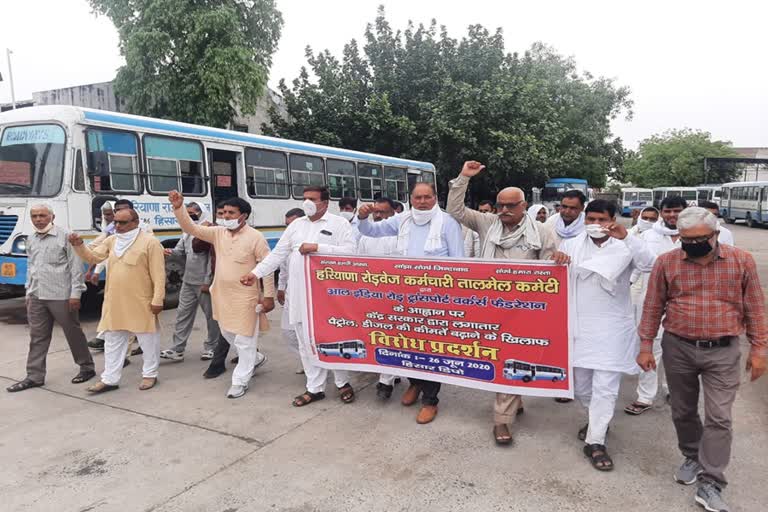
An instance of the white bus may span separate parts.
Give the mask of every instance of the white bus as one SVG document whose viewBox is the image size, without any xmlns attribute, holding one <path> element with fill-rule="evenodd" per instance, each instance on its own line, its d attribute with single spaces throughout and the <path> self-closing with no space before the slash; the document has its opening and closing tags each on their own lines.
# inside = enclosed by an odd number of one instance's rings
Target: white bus
<svg viewBox="0 0 768 512">
<path fill-rule="evenodd" d="M 520 380 L 526 383 L 536 380 L 549 380 L 556 382 L 565 380 L 566 376 L 566 371 L 562 368 L 510 359 L 505 361 L 503 372 L 504 379 L 513 380 Z"/>
<path fill-rule="evenodd" d="M 652 189 L 642 188 L 621 188 L 621 211 L 622 215 L 627 216 L 631 215 L 632 210 L 642 209 L 653 205 L 653 193 Z"/>
<path fill-rule="evenodd" d="M 720 205 L 722 185 L 700 185 L 696 187 L 698 192 L 698 202 L 705 201 L 709 201 L 714 203 Z"/>
<path fill-rule="evenodd" d="M 351 340 L 334 343 L 322 343 L 317 345 L 317 348 L 320 353 L 325 356 L 331 356 L 342 357 L 345 359 L 349 359 L 353 358 L 358 359 L 364 359 L 367 354 L 366 348 L 364 342 L 360 340 Z"/>
<path fill-rule="evenodd" d="M 33 230 L 29 216 L 30 206 L 44 201 L 55 210 L 57 225 L 91 239 L 98 235 L 102 203 L 120 198 L 131 200 L 139 216 L 150 225 L 165 247 L 173 247 L 181 234 L 167 199 L 168 190 L 179 189 L 188 201 L 198 202 L 209 213 L 220 200 L 238 196 L 248 201 L 254 208 L 249 223 L 263 232 L 272 247 L 284 231 L 284 214 L 291 208 L 300 206 L 305 185 L 328 185 L 332 200 L 348 196 L 367 202 L 383 194 L 407 205 L 410 189 L 420 180 L 435 184 L 435 166 L 427 163 L 183 123 L 69 106 L 42 106 L 12 110 L 0 114 L 0 285 L 24 287 L 26 272 L 26 239 Z M 173 302 L 182 282 L 183 263 L 168 257 L 168 295 Z"/>
<path fill-rule="evenodd" d="M 686 201 L 689 206 L 696 206 L 698 199 L 698 191 L 696 187 L 658 187 L 653 189 L 653 206 L 660 209 L 660 205 L 663 200 L 668 197 L 678 196 L 682 196 Z"/>
<path fill-rule="evenodd" d="M 738 220 L 744 220 L 749 227 L 756 227 L 768 222 L 768 181 L 754 181 L 750 182 L 736 182 L 723 184 L 721 188 L 720 209 L 722 216 L 727 222 L 732 224 Z"/>
</svg>

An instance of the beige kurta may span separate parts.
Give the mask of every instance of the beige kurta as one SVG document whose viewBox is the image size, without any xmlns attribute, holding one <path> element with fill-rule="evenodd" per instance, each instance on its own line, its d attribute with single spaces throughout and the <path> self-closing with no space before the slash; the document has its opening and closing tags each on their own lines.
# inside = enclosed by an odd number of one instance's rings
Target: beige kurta
<svg viewBox="0 0 768 512">
<path fill-rule="evenodd" d="M 109 237 L 96 247 L 82 245 L 74 247 L 76 253 L 89 264 L 97 264 L 107 260 L 107 275 L 104 300 L 101 319 L 98 327 L 98 331 L 110 331 L 125 330 L 135 333 L 149 333 L 157 331 L 157 319 L 150 309 L 150 305 L 162 306 L 165 298 L 165 265 L 163 247 L 154 236 L 140 232 L 133 244 L 120 258 L 113 251 L 117 236 Z"/>
<path fill-rule="evenodd" d="M 259 286 L 243 286 L 239 279 L 253 270 L 270 252 L 266 239 L 260 232 L 246 225 L 235 233 L 221 226 L 203 226 L 195 224 L 190 218 L 185 208 L 178 208 L 174 212 L 182 230 L 194 237 L 212 244 L 216 255 L 216 265 L 213 282 L 210 290 L 213 308 L 213 316 L 218 322 L 222 330 L 249 337 L 253 336 L 256 326 L 256 307 L 261 300 L 261 291 Z M 275 297 L 274 274 L 263 278 L 264 286 L 264 296 L 271 298 Z M 259 316 L 259 327 L 262 332 L 270 327 L 265 313 Z"/>
</svg>

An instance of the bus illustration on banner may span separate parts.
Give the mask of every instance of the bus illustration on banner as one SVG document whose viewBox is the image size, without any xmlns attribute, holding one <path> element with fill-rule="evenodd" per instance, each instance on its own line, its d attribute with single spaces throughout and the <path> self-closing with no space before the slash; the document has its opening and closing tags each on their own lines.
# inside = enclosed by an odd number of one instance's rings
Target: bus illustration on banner
<svg viewBox="0 0 768 512">
<path fill-rule="evenodd" d="M 521 361 L 512 359 L 507 359 L 504 364 L 503 377 L 509 380 L 521 380 L 526 383 L 536 380 L 550 380 L 554 382 L 562 381 L 566 379 L 566 373 L 563 368 L 555 367 Z"/>
<path fill-rule="evenodd" d="M 351 340 L 349 341 L 343 341 L 335 343 L 322 343 L 317 345 L 317 348 L 320 353 L 325 356 L 331 356 L 342 357 L 345 359 L 349 359 L 353 358 L 358 359 L 362 359 L 366 358 L 367 352 L 363 341 L 359 340 Z"/>
</svg>

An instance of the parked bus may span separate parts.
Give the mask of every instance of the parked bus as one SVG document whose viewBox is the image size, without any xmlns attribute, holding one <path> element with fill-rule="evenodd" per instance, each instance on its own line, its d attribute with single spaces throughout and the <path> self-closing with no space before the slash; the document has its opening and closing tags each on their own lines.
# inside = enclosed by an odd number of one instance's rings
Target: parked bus
<svg viewBox="0 0 768 512">
<path fill-rule="evenodd" d="M 631 215 L 632 210 L 641 209 L 653 205 L 653 193 L 652 189 L 642 188 L 621 188 L 621 211 L 622 215 L 627 216 Z"/>
<path fill-rule="evenodd" d="M 723 184 L 721 188 L 720 208 L 722 216 L 727 222 L 732 224 L 738 220 L 744 220 L 749 227 L 755 227 L 768 222 L 768 181 L 755 181 L 751 182 L 736 182 Z"/>
<path fill-rule="evenodd" d="M 335 343 L 322 343 L 317 345 L 318 352 L 325 356 L 331 356 L 342 357 L 345 359 L 349 359 L 353 358 L 358 359 L 365 359 L 367 352 L 364 343 L 360 340 L 352 340 Z"/>
<path fill-rule="evenodd" d="M 131 199 L 141 219 L 149 223 L 164 246 L 173 248 L 181 234 L 167 197 L 168 190 L 179 189 L 188 201 L 198 202 L 209 214 L 218 201 L 237 196 L 249 201 L 254 209 L 248 223 L 262 231 L 272 248 L 284 230 L 285 211 L 301 205 L 303 188 L 307 185 L 328 185 L 332 200 L 348 196 L 367 202 L 383 194 L 407 205 L 410 189 L 419 181 L 435 184 L 435 166 L 427 163 L 183 123 L 69 106 L 41 106 L 12 110 L 0 114 L 0 285 L 23 287 L 26 275 L 26 239 L 34 231 L 29 216 L 29 206 L 43 202 L 53 207 L 57 225 L 82 235 L 86 241 L 98 236 L 103 202 L 120 198 Z M 180 288 L 184 262 L 167 257 L 167 291 L 171 302 Z"/>
<path fill-rule="evenodd" d="M 593 191 L 589 188 L 587 180 L 574 178 L 551 178 L 545 185 L 540 194 L 540 202 L 549 209 L 552 213 L 556 204 L 560 204 L 563 195 L 566 191 L 574 189 L 579 190 L 584 193 L 589 201 Z"/>
<path fill-rule="evenodd" d="M 707 201 L 713 202 L 716 204 L 720 205 L 721 197 L 721 193 L 722 185 L 701 185 L 696 187 L 698 192 L 698 196 L 697 198 L 698 202 Z"/>
<path fill-rule="evenodd" d="M 658 187 L 653 189 L 653 206 L 660 209 L 660 205 L 663 200 L 668 197 L 678 196 L 682 196 L 686 201 L 689 206 L 696 206 L 698 201 L 698 191 L 696 187 Z"/>
<path fill-rule="evenodd" d="M 556 382 L 565 380 L 566 376 L 566 371 L 562 368 L 510 359 L 505 361 L 503 372 L 504 378 L 511 380 L 521 380 L 526 383 L 536 380 L 549 380 Z"/>
</svg>

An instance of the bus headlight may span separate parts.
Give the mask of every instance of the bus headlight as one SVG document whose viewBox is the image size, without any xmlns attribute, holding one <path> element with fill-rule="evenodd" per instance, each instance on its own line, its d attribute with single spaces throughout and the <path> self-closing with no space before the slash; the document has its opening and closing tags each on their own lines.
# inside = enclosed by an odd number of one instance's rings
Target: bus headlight
<svg viewBox="0 0 768 512">
<path fill-rule="evenodd" d="M 12 254 L 16 254 L 25 255 L 27 251 L 27 246 L 26 248 L 27 240 L 27 236 L 22 235 L 16 238 L 13 243 L 11 250 Z"/>
</svg>

